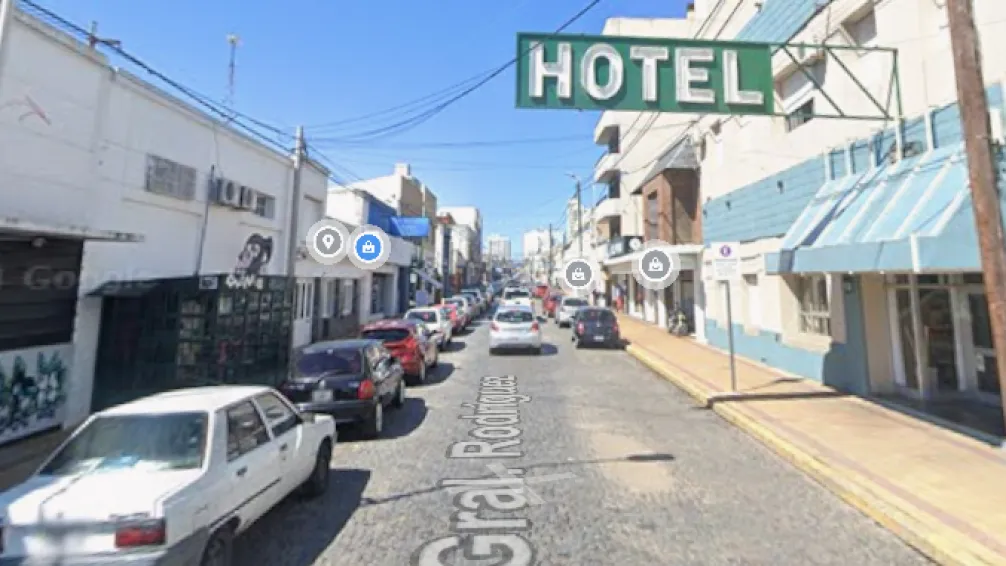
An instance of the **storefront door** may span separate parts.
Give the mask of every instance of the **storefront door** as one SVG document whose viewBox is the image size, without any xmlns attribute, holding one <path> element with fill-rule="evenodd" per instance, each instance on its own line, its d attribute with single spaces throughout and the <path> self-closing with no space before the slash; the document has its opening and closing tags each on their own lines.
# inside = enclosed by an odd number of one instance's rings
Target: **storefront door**
<svg viewBox="0 0 1006 566">
<path fill-rule="evenodd" d="M 949 393 L 959 391 L 960 385 L 955 350 L 955 335 L 954 312 L 951 305 L 951 291 L 946 288 L 918 288 L 919 298 L 920 318 L 923 336 L 923 366 L 928 373 L 928 384 L 935 390 L 929 393 Z"/>
<path fill-rule="evenodd" d="M 1001 387 L 999 381 L 995 353 L 991 333 L 989 310 L 984 290 L 980 288 L 970 287 L 964 290 L 967 307 L 967 314 L 970 319 L 970 334 L 964 345 L 964 359 L 977 394 L 980 399 L 997 405 L 1001 403 Z"/>
</svg>

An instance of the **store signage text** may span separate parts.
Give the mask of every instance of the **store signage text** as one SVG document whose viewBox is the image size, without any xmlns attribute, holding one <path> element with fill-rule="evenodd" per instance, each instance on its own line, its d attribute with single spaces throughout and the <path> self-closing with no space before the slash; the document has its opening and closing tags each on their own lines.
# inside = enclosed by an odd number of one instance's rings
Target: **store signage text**
<svg viewBox="0 0 1006 566">
<path fill-rule="evenodd" d="M 253 288 L 261 290 L 264 286 L 264 280 L 259 276 L 247 274 L 227 274 L 225 281 L 225 286 L 229 289 L 249 289 Z"/>
<path fill-rule="evenodd" d="M 765 44 L 670 39 L 537 34 L 518 34 L 518 80 L 517 108 L 554 108 L 733 114 L 771 114 L 775 111 L 770 46 Z"/>
</svg>

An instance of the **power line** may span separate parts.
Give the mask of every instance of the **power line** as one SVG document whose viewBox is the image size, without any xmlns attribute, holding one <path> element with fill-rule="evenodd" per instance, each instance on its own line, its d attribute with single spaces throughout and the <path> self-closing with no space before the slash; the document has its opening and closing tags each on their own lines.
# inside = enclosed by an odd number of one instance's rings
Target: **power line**
<svg viewBox="0 0 1006 566">
<path fill-rule="evenodd" d="M 519 59 L 530 52 L 531 46 L 476 83 L 429 110 L 417 116 L 396 122 L 392 125 L 360 133 L 355 137 L 342 141 L 372 141 L 406 132 L 424 123 L 482 87 L 489 82 L 517 63 Z M 578 20 L 601 2 L 603 0 L 593 0 L 561 25 L 553 34 L 559 34 Z"/>
<path fill-rule="evenodd" d="M 245 114 L 224 107 L 214 102 L 208 97 L 197 92 L 162 73 L 136 56 L 124 50 L 118 42 L 104 41 L 93 37 L 88 30 L 29 0 L 19 0 L 22 4 L 31 8 L 48 19 L 52 23 L 79 36 L 86 41 L 102 45 L 114 53 L 175 89 L 230 124 L 236 124 L 240 129 L 274 147 L 288 153 L 290 149 L 276 140 L 249 126 L 235 119 L 239 117 L 278 136 L 292 140 L 292 135 L 288 132 Z"/>
</svg>

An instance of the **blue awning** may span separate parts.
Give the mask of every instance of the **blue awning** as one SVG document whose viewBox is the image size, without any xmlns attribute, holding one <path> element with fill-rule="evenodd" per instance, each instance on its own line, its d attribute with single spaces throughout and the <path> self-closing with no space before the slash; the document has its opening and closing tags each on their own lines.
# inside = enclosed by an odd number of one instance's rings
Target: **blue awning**
<svg viewBox="0 0 1006 566">
<path fill-rule="evenodd" d="M 429 235 L 431 226 L 430 219 L 421 217 L 408 217 L 394 216 L 390 218 L 390 234 L 402 238 L 424 238 Z"/>
<path fill-rule="evenodd" d="M 941 247 L 949 249 L 951 237 L 946 235 L 947 229 L 969 198 L 967 168 L 961 143 L 902 160 L 895 164 L 831 181 L 825 184 L 784 237 L 781 251 L 766 258 L 767 270 L 771 273 L 912 271 L 935 268 Z"/>
</svg>

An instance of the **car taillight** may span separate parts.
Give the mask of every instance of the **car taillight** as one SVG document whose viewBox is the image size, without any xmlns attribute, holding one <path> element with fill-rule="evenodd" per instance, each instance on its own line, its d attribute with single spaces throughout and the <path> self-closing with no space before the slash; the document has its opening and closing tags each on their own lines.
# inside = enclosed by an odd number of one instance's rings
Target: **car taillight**
<svg viewBox="0 0 1006 566">
<path fill-rule="evenodd" d="M 581 334 L 583 334 L 585 331 L 585 327 L 583 323 L 578 323 L 577 326 L 577 332 Z"/>
<path fill-rule="evenodd" d="M 369 380 L 363 380 L 358 387 L 357 396 L 359 400 L 368 400 L 374 398 L 375 390 L 373 382 Z"/>
<path fill-rule="evenodd" d="M 500 329 L 499 325 L 497 323 L 493 322 L 490 327 L 492 331 L 499 331 Z"/>
<path fill-rule="evenodd" d="M 534 331 L 539 331 L 539 326 L 538 322 L 533 322 L 531 326 L 531 330 Z"/>
<path fill-rule="evenodd" d="M 115 533 L 115 546 L 119 548 L 130 548 L 134 547 L 163 545 L 166 541 L 166 525 L 164 519 L 138 523 L 133 523 L 118 527 Z"/>
</svg>

